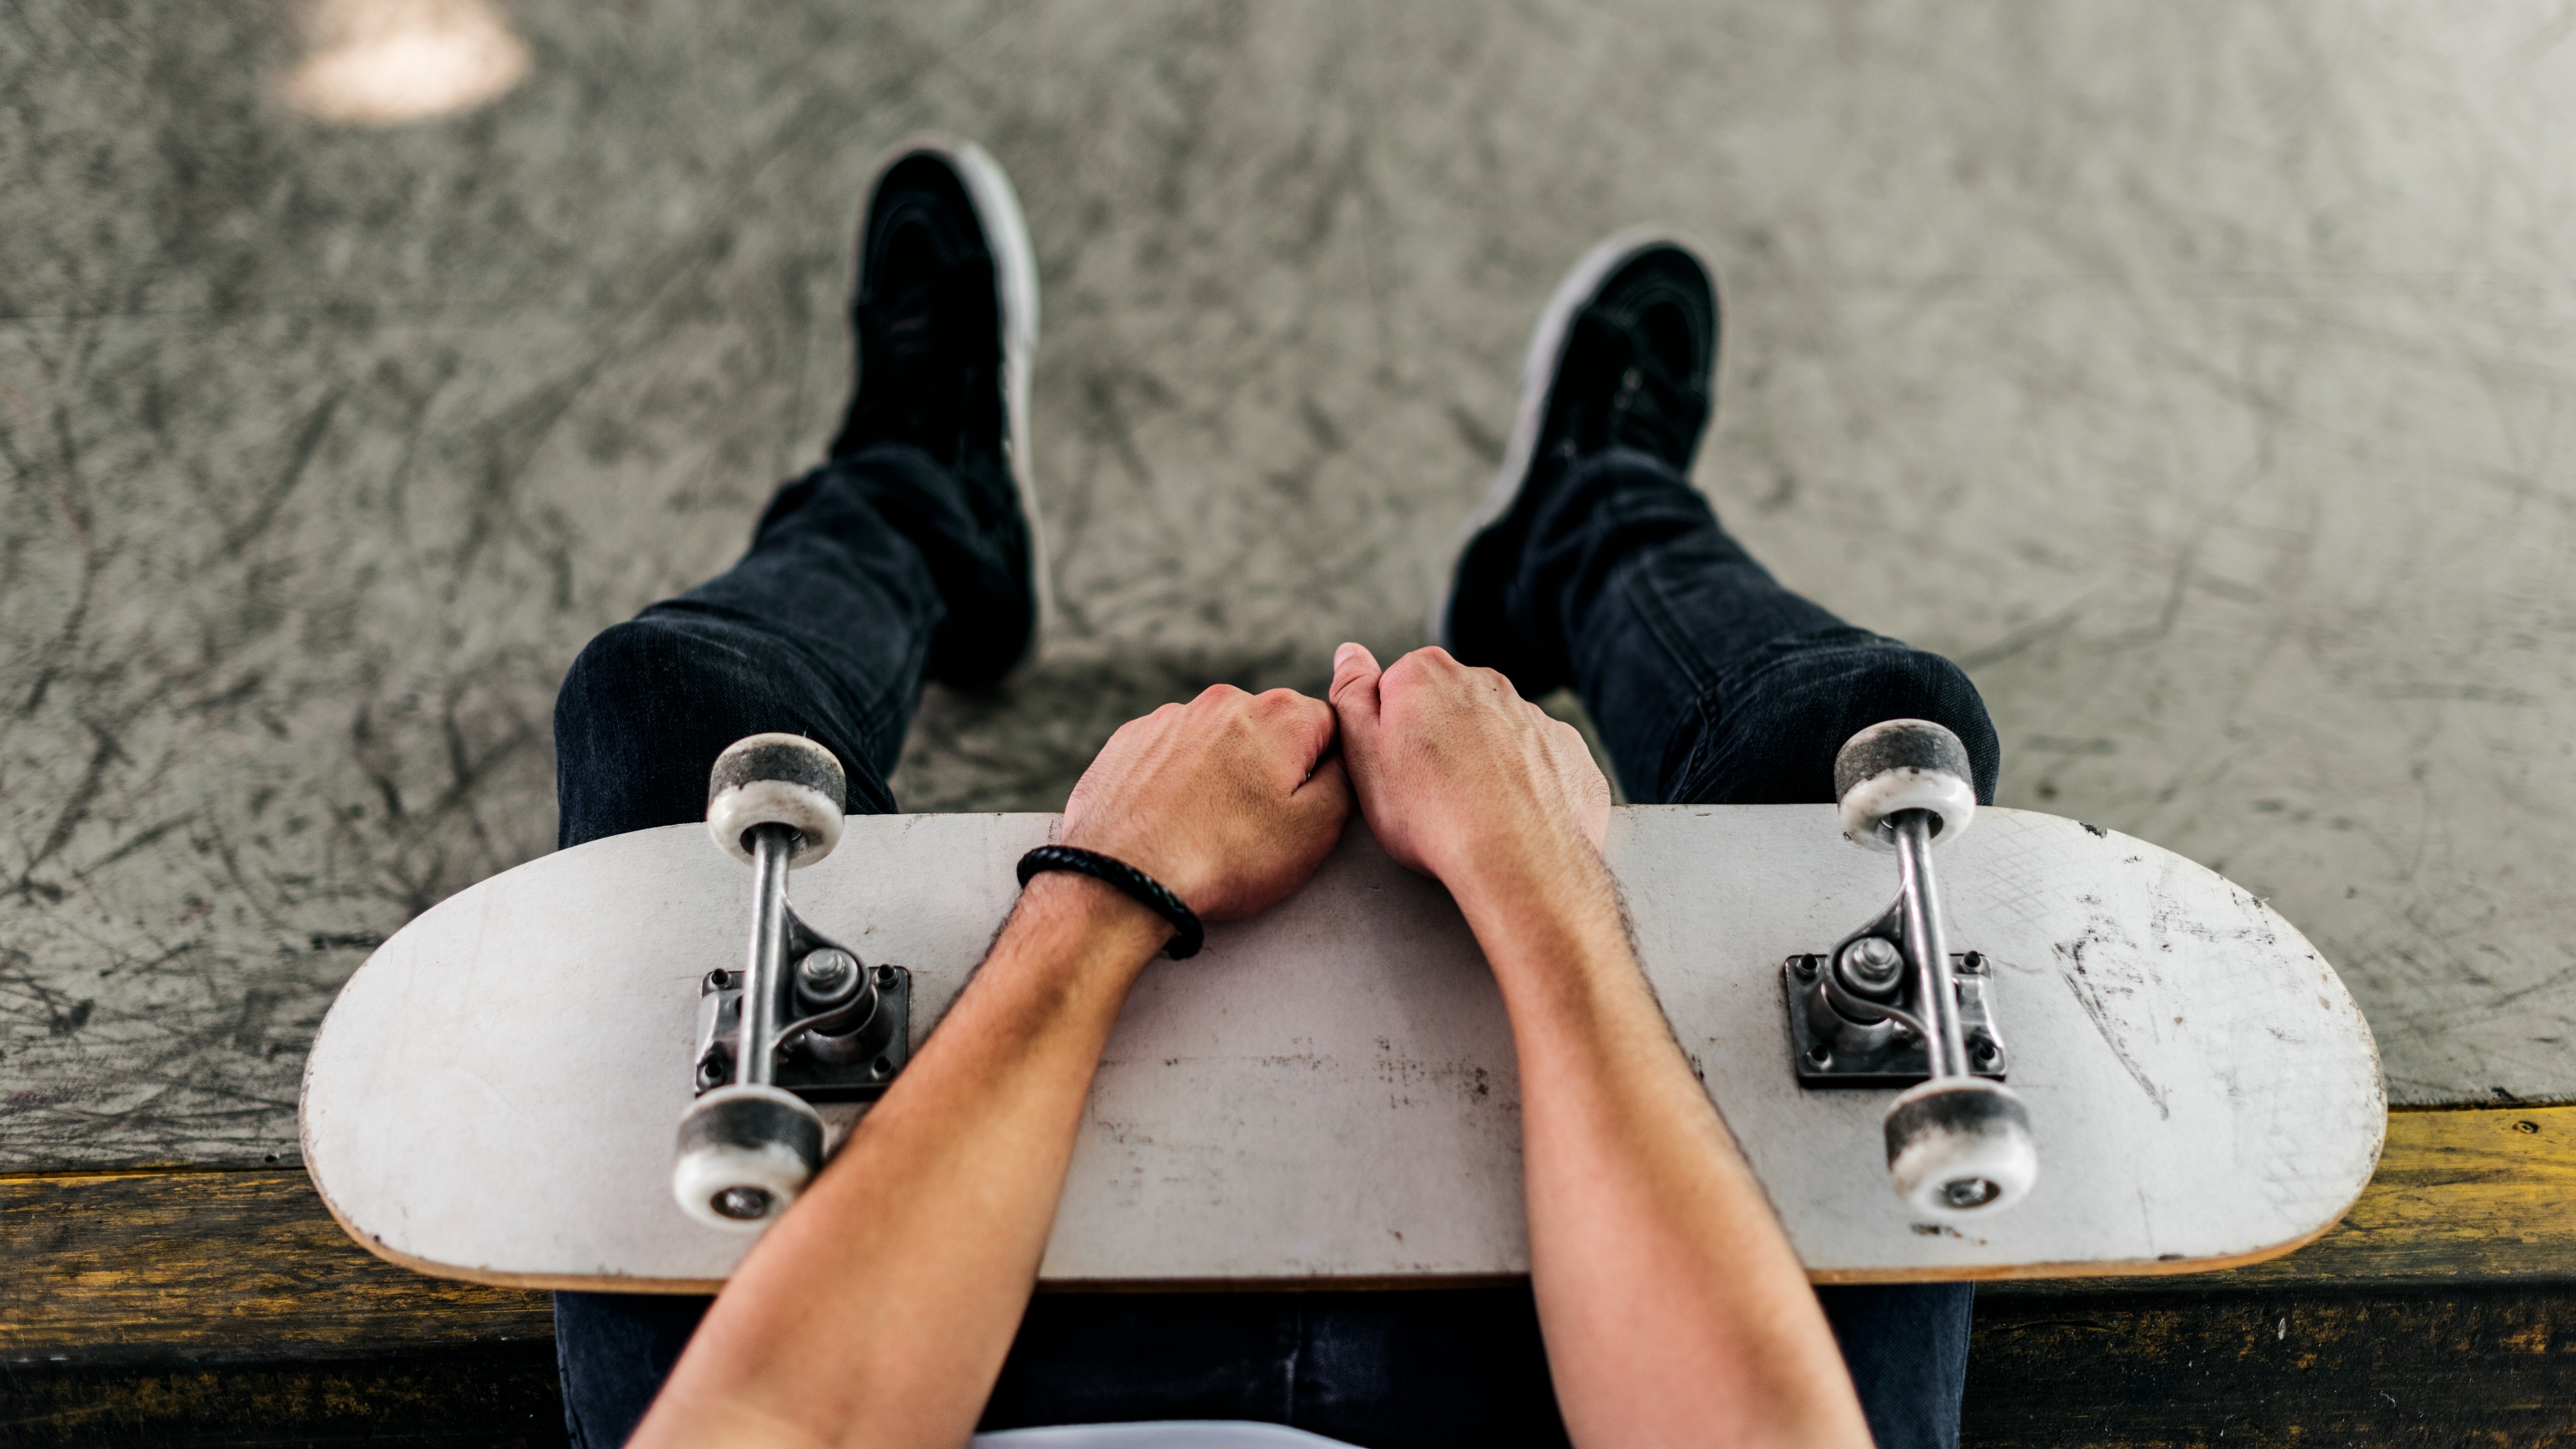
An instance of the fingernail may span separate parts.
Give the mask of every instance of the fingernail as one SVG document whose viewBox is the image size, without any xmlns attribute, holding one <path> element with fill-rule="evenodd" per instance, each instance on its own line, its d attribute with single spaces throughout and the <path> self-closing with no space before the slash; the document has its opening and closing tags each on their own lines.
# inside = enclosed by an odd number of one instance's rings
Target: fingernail
<svg viewBox="0 0 2576 1449">
<path fill-rule="evenodd" d="M 1333 657 L 1333 666 L 1337 671 L 1343 664 L 1360 646 L 1353 642 L 1346 642 L 1338 647 Z"/>
</svg>

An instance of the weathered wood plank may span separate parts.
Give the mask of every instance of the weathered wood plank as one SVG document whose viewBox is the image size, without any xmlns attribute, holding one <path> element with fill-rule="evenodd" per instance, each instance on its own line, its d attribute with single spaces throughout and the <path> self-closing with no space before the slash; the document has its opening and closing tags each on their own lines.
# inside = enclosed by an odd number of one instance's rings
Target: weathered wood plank
<svg viewBox="0 0 2576 1449">
<path fill-rule="evenodd" d="M 552 1316 L 546 1295 L 428 1278 L 391 1267 L 354 1246 L 333 1222 L 299 1169 L 231 1171 L 155 1171 L 0 1179 L 0 1363 L 178 1358 L 198 1362 L 385 1350 L 389 1347 L 550 1337 Z"/>
<path fill-rule="evenodd" d="M 381 1262 L 346 1240 L 299 1171 L 281 1169 L 0 1177 L 0 1363 L 253 1359 L 545 1337 L 552 1329 L 544 1295 L 419 1277 Z M 2576 1128 L 2576 1106 L 2395 1113 L 2377 1178 L 2342 1223 L 2309 1248 L 2254 1268 L 2177 1280 L 2087 1280 L 2044 1296 L 2229 1289 L 2391 1286 L 2576 1278 Z M 2039 1296 L 2037 1284 L 1983 1289 L 1985 1299 Z"/>
<path fill-rule="evenodd" d="M 546 1343 L 510 1343 L 414 1350 L 399 1357 L 280 1363 L 205 1365 L 126 1365 L 0 1369 L 0 1443 L 22 1449 L 50 1446 L 84 1449 L 245 1449 L 248 1445 L 298 1449 L 397 1444 L 413 1449 L 550 1449 L 567 1443 L 555 1361 Z"/>
<path fill-rule="evenodd" d="M 1962 1440 L 1981 1449 L 2205 1449 L 2213 1445 L 2576 1446 L 2576 1288 L 2514 1281 L 2428 1290 L 2285 1286 L 2258 1291 L 2176 1291 L 2189 1279 L 2168 1279 L 2159 1294 L 1980 1295 L 1970 1355 Z"/>
</svg>

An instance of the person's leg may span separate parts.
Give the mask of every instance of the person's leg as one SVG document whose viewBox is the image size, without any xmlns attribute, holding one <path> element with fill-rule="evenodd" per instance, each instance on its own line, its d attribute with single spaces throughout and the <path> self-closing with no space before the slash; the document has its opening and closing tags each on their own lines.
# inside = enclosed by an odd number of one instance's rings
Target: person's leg
<svg viewBox="0 0 2576 1449">
<path fill-rule="evenodd" d="M 684 1349 L 711 1299 L 705 1297 L 561 1292 L 554 1294 L 554 1320 L 559 1374 L 568 1439 L 575 1449 L 615 1449 L 630 1437 Z"/>
<path fill-rule="evenodd" d="M 1925 718 L 1950 728 L 1967 746 L 1981 800 L 1990 804 L 2000 757 L 1997 737 L 1973 683 L 1945 658 L 1851 626 L 1782 586 L 1720 527 L 1707 501 L 1668 465 L 1644 452 L 1621 449 L 1577 463 L 1540 514 L 1513 595 L 1560 658 L 1611 754 L 1625 792 L 1639 803 L 1832 803 L 1834 755 L 1854 732 L 1888 718 Z"/>
<path fill-rule="evenodd" d="M 1960 1441 L 1960 1421 L 1973 1311 L 1973 1286 L 1967 1283 L 1822 1287 L 1816 1291 L 1857 1388 L 1877 1449 L 1956 1449 Z"/>
<path fill-rule="evenodd" d="M 934 636 L 947 615 L 943 588 L 916 536 L 950 547 L 973 542 L 973 529 L 954 517 L 956 486 L 928 456 L 909 446 L 888 444 L 825 465 L 781 489 L 762 518 L 748 554 L 727 573 L 601 633 L 578 656 L 559 690 L 555 716 L 560 847 L 704 816 L 708 767 L 733 740 L 768 729 L 804 734 L 831 749 L 847 770 L 854 814 L 893 809 L 886 783 L 917 697 Z M 951 577 L 948 589 L 962 591 L 971 581 Z"/>
<path fill-rule="evenodd" d="M 555 708 L 560 845 L 703 818 L 709 768 L 722 749 L 745 735 L 776 730 L 806 735 L 831 749 L 845 768 L 853 814 L 894 809 L 887 782 L 925 677 L 971 686 L 992 682 L 1031 647 L 1041 576 L 1006 377 L 1024 385 L 1035 298 L 1008 281 L 1014 269 L 1033 274 L 1008 186 L 979 154 L 953 147 L 890 157 L 871 189 L 861 241 L 860 286 L 853 306 L 861 379 L 828 462 L 781 489 L 758 524 L 748 554 L 725 574 L 597 635 L 571 666 Z M 556 1299 L 557 1344 L 569 1430 L 576 1443 L 606 1449 L 631 1434 L 698 1323 L 706 1298 L 563 1292 Z"/>
<path fill-rule="evenodd" d="M 1551 303 L 1524 373 L 1524 418 L 1503 478 L 1462 549 L 1436 623 L 1461 660 L 1500 668 L 1530 697 L 1570 684 L 1585 702 L 1629 797 L 1640 803 L 1832 803 L 1834 754 L 1860 728 L 1890 718 L 1927 718 L 1951 728 L 1968 748 L 1980 801 L 1991 802 L 1999 760 L 1997 737 L 1975 688 L 1951 661 L 1855 627 L 1782 587 L 1727 534 L 1686 474 L 1712 405 L 1720 317 L 1710 272 L 1685 244 L 1623 237 L 1585 259 Z M 1819 1290 L 1880 1449 L 1956 1445 L 1972 1296 L 1967 1284 Z"/>
</svg>

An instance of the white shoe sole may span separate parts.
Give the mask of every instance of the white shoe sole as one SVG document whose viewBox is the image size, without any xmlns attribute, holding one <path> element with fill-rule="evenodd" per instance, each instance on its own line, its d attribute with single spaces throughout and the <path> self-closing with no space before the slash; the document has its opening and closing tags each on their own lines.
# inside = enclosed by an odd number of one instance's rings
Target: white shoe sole
<svg viewBox="0 0 2576 1449">
<path fill-rule="evenodd" d="M 1039 333 L 1040 309 L 1037 271 L 1024 213 L 1006 172 L 982 147 L 938 134 L 921 134 L 902 140 L 878 157 L 864 193 L 862 220 L 872 210 L 878 187 L 889 169 L 908 155 L 931 153 L 947 161 L 960 175 L 996 263 L 1003 347 L 1003 384 L 1006 405 L 1004 463 L 1015 489 L 1025 522 L 1035 616 L 1027 648 L 1004 677 L 1017 674 L 1036 660 L 1054 622 L 1055 610 L 1045 539 L 1033 481 L 1029 439 L 1030 381 Z"/>
<path fill-rule="evenodd" d="M 1454 647 L 1447 623 L 1465 553 L 1476 537 L 1509 514 L 1527 478 L 1545 414 L 1548 391 L 1559 369 L 1573 320 L 1612 274 L 1638 254 L 1657 246 L 1673 246 L 1694 256 L 1709 277 L 1721 324 L 1724 316 L 1723 290 L 1715 263 L 1704 247 L 1682 232 L 1653 224 L 1618 231 L 1592 248 L 1562 277 L 1541 313 L 1523 358 L 1515 423 L 1495 482 L 1485 499 L 1456 533 L 1449 552 L 1444 584 L 1433 600 L 1425 627 L 1426 638 L 1446 650 Z M 1718 376 L 1712 371 L 1711 390 L 1713 428 Z M 1717 368 L 1722 370 L 1727 349 L 1718 347 Z"/>
</svg>

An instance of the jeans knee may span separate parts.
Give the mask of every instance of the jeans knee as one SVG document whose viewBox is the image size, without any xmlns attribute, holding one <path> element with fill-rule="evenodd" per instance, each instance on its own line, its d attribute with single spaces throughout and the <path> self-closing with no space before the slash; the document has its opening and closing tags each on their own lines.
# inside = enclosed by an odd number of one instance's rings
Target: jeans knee
<svg viewBox="0 0 2576 1449">
<path fill-rule="evenodd" d="M 637 618 L 602 631 L 580 652 L 559 688 L 554 715 L 560 843 L 568 845 L 605 835 L 699 819 L 704 809 L 708 769 L 724 749 L 747 735 L 774 730 L 802 734 L 830 748 L 848 774 L 847 808 L 857 814 L 890 811 L 895 803 L 884 781 L 882 754 L 870 754 L 870 738 L 826 667 L 762 629 L 702 605 L 681 601 L 655 606 Z"/>
<path fill-rule="evenodd" d="M 1833 758 L 1852 734 L 1887 719 L 1918 718 L 1941 724 L 1959 736 L 1969 755 L 1979 801 L 1991 804 L 2001 755 L 1995 731 L 1973 682 L 1949 659 L 1856 629 L 1844 627 L 1775 639 L 1700 697 L 1696 732 L 1675 741 L 1678 757 L 1664 798 L 1691 803 L 1831 803 Z"/>
<path fill-rule="evenodd" d="M 613 692 L 613 683 L 635 673 L 652 647 L 654 628 L 629 621 L 613 625 L 595 636 L 578 652 L 558 691 L 558 714 L 569 705 L 576 707 L 587 705 L 603 694 Z"/>
<path fill-rule="evenodd" d="M 559 735 L 569 728 L 576 734 L 615 732 L 640 715 L 668 713 L 682 707 L 697 711 L 750 693 L 748 659 L 739 641 L 726 636 L 723 626 L 666 603 L 600 632 L 582 649 L 559 687 L 554 718 Z"/>
<path fill-rule="evenodd" d="M 558 689 L 553 720 L 558 738 L 589 738 L 629 710 L 655 675 L 667 673 L 678 642 L 668 636 L 678 631 L 646 618 L 619 623 L 599 633 L 579 652 Z"/>
<path fill-rule="evenodd" d="M 675 722 L 686 718 L 685 701 L 671 699 L 670 674 L 683 646 L 667 625 L 636 621 L 618 624 L 594 637 L 575 659 L 558 690 L 553 714 L 559 846 L 570 846 L 605 836 L 692 819 L 702 807 L 704 760 L 673 735 Z"/>
<path fill-rule="evenodd" d="M 1884 719 L 1909 718 L 1928 720 L 1948 728 L 1964 744 L 1975 776 L 1973 782 L 1980 804 L 1992 804 L 2000 765 L 2000 742 L 1979 691 L 1961 668 L 1947 657 L 1883 639 L 1855 673 L 1850 686 L 1861 711 L 1877 710 L 1877 717 L 1860 721 L 1853 732 Z"/>
</svg>

